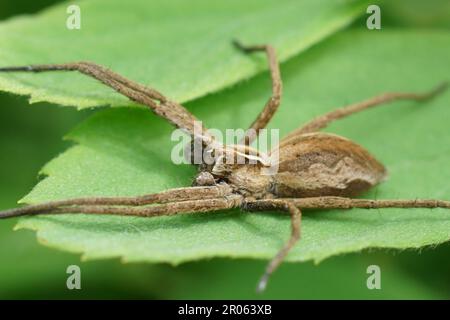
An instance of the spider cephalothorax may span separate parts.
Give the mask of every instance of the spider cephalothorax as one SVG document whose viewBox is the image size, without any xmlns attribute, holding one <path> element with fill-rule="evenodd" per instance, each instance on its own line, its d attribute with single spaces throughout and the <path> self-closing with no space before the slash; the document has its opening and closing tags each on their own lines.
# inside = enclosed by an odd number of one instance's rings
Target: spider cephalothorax
<svg viewBox="0 0 450 320">
<path fill-rule="evenodd" d="M 372 107 L 395 100 L 406 99 L 422 101 L 433 97 L 447 88 L 445 84 L 425 94 L 405 93 L 388 93 L 351 105 L 336 110 L 314 119 L 288 135 L 267 156 L 249 147 L 270 120 L 280 104 L 282 89 L 281 77 L 274 49 L 268 45 L 246 47 L 236 43 L 237 47 L 245 52 L 266 51 L 272 82 L 272 94 L 262 111 L 247 131 L 244 139 L 237 145 L 219 145 L 198 120 L 181 105 L 168 99 L 158 91 L 131 81 L 101 66 L 87 62 L 0 68 L 0 72 L 78 71 L 96 79 L 132 100 L 147 106 L 176 127 L 185 131 L 196 141 L 206 147 L 212 161 L 199 162 L 199 173 L 195 178 L 192 187 L 172 189 L 155 194 L 131 197 L 92 197 L 54 201 L 0 212 L 0 218 L 39 214 L 76 213 L 132 215 L 147 217 L 185 213 L 205 212 L 236 208 L 247 211 L 279 210 L 289 212 L 291 216 L 291 237 L 270 262 L 258 286 L 259 291 L 264 289 L 270 275 L 279 265 L 300 237 L 301 209 L 362 208 L 386 208 L 390 207 L 405 208 L 450 208 L 450 202 L 441 200 L 371 200 L 350 198 L 360 194 L 386 178 L 386 171 L 383 165 L 361 146 L 343 137 L 319 131 L 333 121 Z M 225 161 L 229 158 L 241 158 L 241 162 Z"/>
</svg>

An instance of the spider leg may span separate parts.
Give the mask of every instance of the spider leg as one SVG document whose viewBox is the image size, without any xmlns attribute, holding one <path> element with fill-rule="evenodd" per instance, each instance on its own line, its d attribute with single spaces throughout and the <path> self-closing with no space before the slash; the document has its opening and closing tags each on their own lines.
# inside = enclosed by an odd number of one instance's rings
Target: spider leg
<svg viewBox="0 0 450 320">
<path fill-rule="evenodd" d="M 272 82 L 272 95 L 266 103 L 264 108 L 247 131 L 244 140 L 239 143 L 249 145 L 255 140 L 259 133 L 259 130 L 265 128 L 277 110 L 280 104 L 282 93 L 282 81 L 278 62 L 276 56 L 275 49 L 269 45 L 244 46 L 239 41 L 234 41 L 234 45 L 239 49 L 246 53 L 251 53 L 257 51 L 265 51 L 267 55 Z"/>
<path fill-rule="evenodd" d="M 216 186 L 179 188 L 167 190 L 163 192 L 159 193 L 128 197 L 97 197 L 79 198 L 55 201 L 2 211 L 0 211 L 0 218 L 16 217 L 26 215 L 31 215 L 54 212 L 61 212 L 65 210 L 74 210 L 75 206 L 85 209 L 87 208 L 101 211 L 114 206 L 119 206 L 138 207 L 157 203 L 161 204 L 168 203 L 174 203 L 189 200 L 206 200 L 229 196 L 232 191 L 228 185 L 218 185 Z M 128 212 L 130 208 L 113 207 L 119 211 Z"/>
<path fill-rule="evenodd" d="M 246 209 L 253 211 L 267 211 L 280 209 L 280 205 L 286 202 L 291 203 L 301 209 L 344 209 L 361 208 L 368 209 L 391 208 L 443 208 L 450 209 L 450 201 L 446 200 L 428 199 L 385 199 L 379 200 L 350 198 L 334 196 L 324 196 L 320 197 L 296 198 L 265 199 L 252 201 L 246 204 Z"/>
<path fill-rule="evenodd" d="M 301 218 L 302 214 L 299 208 L 292 202 L 288 200 L 271 199 L 267 200 L 257 200 L 245 203 L 245 209 L 253 211 L 264 211 L 276 209 L 290 212 L 291 218 L 291 231 L 290 238 L 272 259 L 267 266 L 265 271 L 258 283 L 257 292 L 261 292 L 265 290 L 268 281 L 271 275 L 279 266 L 300 238 L 301 234 Z"/>
<path fill-rule="evenodd" d="M 194 116 L 181 105 L 168 99 L 162 94 L 156 90 L 142 85 L 132 81 L 102 66 L 89 62 L 74 62 L 74 63 L 34 65 L 0 68 L 0 72 L 33 72 L 35 73 L 53 71 L 77 71 L 99 81 L 125 96 L 131 100 L 149 107 L 158 115 L 164 118 L 177 127 L 184 130 L 193 136 L 198 132 L 202 134 L 196 138 L 206 139 L 204 135 L 205 129 L 199 125 L 198 119 Z"/>
<path fill-rule="evenodd" d="M 242 200 L 242 196 L 238 195 L 229 195 L 229 196 L 207 199 L 172 202 L 158 205 L 133 207 L 115 206 L 89 205 L 79 205 L 63 207 L 58 207 L 40 213 L 52 214 L 69 213 L 100 214 L 137 216 L 142 217 L 150 217 L 172 215 L 187 213 L 200 213 L 216 211 L 240 207 Z"/>
<path fill-rule="evenodd" d="M 300 134 L 315 132 L 324 128 L 334 121 L 364 110 L 366 109 L 397 100 L 407 100 L 424 101 L 432 98 L 445 91 L 448 86 L 448 83 L 443 83 L 430 91 L 422 94 L 412 93 L 387 93 L 376 96 L 361 102 L 349 105 L 335 110 L 320 116 L 314 119 L 292 132 L 284 139 Z"/>
<path fill-rule="evenodd" d="M 431 199 L 416 199 L 412 200 L 408 199 L 389 199 L 383 200 L 361 199 L 357 199 L 341 197 L 327 196 L 323 197 L 301 198 L 289 199 L 296 207 L 303 209 L 343 209 L 362 208 L 367 209 L 390 208 L 443 208 L 450 209 L 450 201 Z"/>
</svg>

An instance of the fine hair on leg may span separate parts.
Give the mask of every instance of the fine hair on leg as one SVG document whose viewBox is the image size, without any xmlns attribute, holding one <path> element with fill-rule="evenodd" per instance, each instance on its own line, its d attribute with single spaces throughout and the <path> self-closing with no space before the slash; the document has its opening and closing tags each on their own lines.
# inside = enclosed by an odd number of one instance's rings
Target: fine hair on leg
<svg viewBox="0 0 450 320">
<path fill-rule="evenodd" d="M 258 200 L 246 202 L 244 205 L 245 210 L 253 211 L 282 210 L 290 213 L 291 223 L 291 233 L 288 240 L 268 264 L 264 273 L 260 279 L 257 286 L 257 292 L 264 292 L 271 274 L 278 268 L 290 251 L 293 248 L 300 238 L 301 234 L 301 218 L 302 214 L 299 208 L 296 207 L 293 203 L 288 200 L 269 199 L 267 200 Z"/>
<path fill-rule="evenodd" d="M 310 121 L 301 127 L 288 134 L 284 139 L 286 139 L 295 135 L 310 133 L 318 131 L 328 126 L 331 122 L 348 116 L 361 111 L 377 106 L 397 100 L 405 100 L 424 101 L 432 98 L 445 91 L 449 84 L 445 82 L 428 92 L 422 94 L 414 93 L 403 93 L 399 92 L 387 93 L 376 96 L 358 103 L 352 104 L 332 111 L 318 117 Z"/>
<path fill-rule="evenodd" d="M 0 72 L 32 72 L 37 73 L 55 71 L 76 71 L 93 78 L 99 81 L 135 102 L 150 107 L 156 114 L 165 119 L 178 128 L 182 129 L 192 136 L 202 140 L 207 144 L 212 142 L 213 138 L 208 135 L 204 127 L 199 125 L 200 121 L 194 116 L 183 106 L 167 98 L 162 94 L 156 90 L 142 85 L 132 81 L 104 67 L 91 62 L 72 62 L 74 63 L 55 64 L 35 65 L 6 67 L 0 68 Z"/>
<path fill-rule="evenodd" d="M 103 206 L 106 208 L 113 208 L 110 206 L 143 206 L 158 203 L 162 204 L 172 202 L 191 200 L 212 199 L 221 197 L 225 197 L 231 194 L 231 188 L 226 185 L 216 185 L 218 186 L 197 187 L 193 187 L 170 189 L 159 193 L 127 197 L 92 197 L 71 199 L 54 201 L 2 211 L 0 211 L 0 218 L 6 218 L 27 215 L 31 215 L 55 212 L 61 212 L 67 208 L 71 212 L 77 208 L 76 206 L 82 206 L 83 209 L 90 205 L 97 209 Z M 124 212 L 133 212 L 133 210 L 124 210 Z M 119 207 L 116 207 L 116 213 Z"/>
<path fill-rule="evenodd" d="M 282 82 L 279 65 L 276 55 L 275 49 L 269 45 L 259 45 L 247 46 L 242 44 L 238 41 L 233 41 L 234 45 L 239 49 L 246 53 L 250 53 L 260 51 L 265 51 L 267 55 L 272 83 L 272 96 L 269 98 L 260 114 L 259 114 L 245 134 L 244 140 L 239 142 L 241 144 L 250 145 L 257 137 L 261 129 L 265 128 L 277 110 L 280 104 L 282 95 Z"/>
<path fill-rule="evenodd" d="M 231 209 L 240 207 L 242 201 L 242 197 L 237 195 L 233 195 L 225 197 L 197 200 L 191 200 L 175 202 L 169 202 L 164 204 L 149 206 L 130 207 L 124 206 L 112 206 L 90 205 L 80 205 L 64 207 L 58 207 L 54 208 L 50 211 L 46 211 L 45 213 L 57 214 L 66 213 L 103 214 L 112 215 L 123 215 L 143 217 L 167 216 L 188 213 L 203 213 L 215 211 Z"/>
<path fill-rule="evenodd" d="M 261 200 L 256 200 L 246 203 L 246 208 L 251 211 L 267 211 L 280 209 L 280 204 L 287 202 L 291 203 L 301 209 L 349 209 L 358 208 L 369 209 L 392 208 L 428 208 L 432 209 L 437 208 L 443 208 L 450 209 L 450 201 L 433 199 L 380 199 L 376 200 L 372 199 L 366 199 L 350 198 L 335 196 L 321 196 L 319 197 L 295 198 L 263 199 Z"/>
</svg>

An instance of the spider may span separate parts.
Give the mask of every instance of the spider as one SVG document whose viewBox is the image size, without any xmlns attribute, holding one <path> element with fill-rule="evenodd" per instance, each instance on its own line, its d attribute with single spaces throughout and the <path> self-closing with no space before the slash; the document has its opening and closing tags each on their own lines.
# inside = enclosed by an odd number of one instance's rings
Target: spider
<svg viewBox="0 0 450 320">
<path fill-rule="evenodd" d="M 245 138 L 236 145 L 222 145 L 221 150 L 230 155 L 242 154 L 256 157 L 257 163 L 223 164 L 215 146 L 212 150 L 215 161 L 211 164 L 201 163 L 192 186 L 167 190 L 159 193 L 130 197 L 90 197 L 55 201 L 7 210 L 0 212 L 0 218 L 28 215 L 70 213 L 130 215 L 145 217 L 206 212 L 238 208 L 244 211 L 280 211 L 290 213 L 291 231 L 289 239 L 268 264 L 257 286 L 258 291 L 264 290 L 270 277 L 300 238 L 302 209 L 399 208 L 450 208 L 450 201 L 438 200 L 374 200 L 354 198 L 384 180 L 387 173 L 385 167 L 360 145 L 340 136 L 319 131 L 332 122 L 358 112 L 396 100 L 409 100 L 424 101 L 432 98 L 446 89 L 446 82 L 424 94 L 394 92 L 379 95 L 364 101 L 346 106 L 317 117 L 287 135 L 276 148 L 278 155 L 278 171 L 266 176 L 260 172 L 266 165 L 257 151 L 249 146 L 269 122 L 279 107 L 282 95 L 282 81 L 274 47 L 268 45 L 245 46 L 236 41 L 234 45 L 244 53 L 263 51 L 267 56 L 272 84 L 272 94 L 261 112 L 246 132 Z M 60 64 L 35 65 L 0 68 L 0 72 L 24 72 L 77 71 L 99 81 L 135 102 L 149 107 L 152 111 L 189 135 L 206 148 L 216 142 L 194 115 L 181 105 L 169 99 L 156 90 L 131 81 L 99 65 L 87 61 Z"/>
</svg>

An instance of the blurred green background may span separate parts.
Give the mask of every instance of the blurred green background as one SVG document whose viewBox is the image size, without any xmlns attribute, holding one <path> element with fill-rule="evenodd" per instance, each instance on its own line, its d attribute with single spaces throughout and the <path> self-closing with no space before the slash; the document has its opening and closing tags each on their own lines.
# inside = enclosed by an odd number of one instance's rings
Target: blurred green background
<svg viewBox="0 0 450 320">
<path fill-rule="evenodd" d="M 165 265 L 123 264 L 116 260 L 81 262 L 79 256 L 50 249 L 36 242 L 35 234 L 30 231 L 12 231 L 15 220 L 5 220 L 0 223 L 0 299 L 26 299 L 55 298 L 70 299 L 121 298 L 197 299 L 233 298 L 310 299 L 314 298 L 395 299 L 450 299 L 450 245 L 446 244 L 435 248 L 427 248 L 420 251 L 374 251 L 331 258 L 316 266 L 311 263 L 297 264 L 284 264 L 273 277 L 267 292 L 258 296 L 254 292 L 255 284 L 265 265 L 263 261 L 218 259 L 185 264 L 175 267 Z M 61 137 L 93 111 L 78 112 L 73 109 L 42 103 L 30 107 L 26 98 L 0 93 L 0 209 L 11 207 L 34 186 L 39 178 L 37 174 L 44 164 L 67 148 L 70 143 L 62 141 Z M 450 2 L 446 0 L 424 1 L 392 1 L 382 8 L 383 28 L 450 28 Z M 49 0 L 2 0 L 0 4 L 0 19 L 4 20 L 16 15 L 33 13 L 59 1 Z M 366 286 L 366 268 L 374 263 L 382 268 L 382 290 L 368 290 Z M 66 268 L 73 264 L 80 265 L 82 290 L 66 290 Z M 355 25 L 365 24 L 365 19 L 360 19 Z"/>
</svg>

